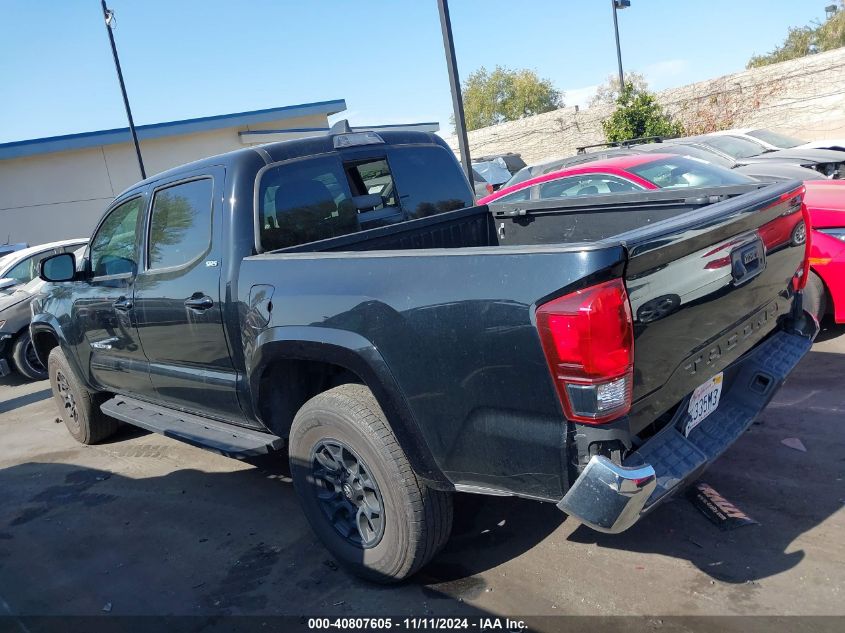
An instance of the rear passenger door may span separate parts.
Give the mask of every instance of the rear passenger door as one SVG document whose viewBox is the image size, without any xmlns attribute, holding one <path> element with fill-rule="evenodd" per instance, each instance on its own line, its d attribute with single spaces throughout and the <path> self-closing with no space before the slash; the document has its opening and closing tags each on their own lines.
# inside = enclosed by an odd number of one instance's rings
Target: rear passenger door
<svg viewBox="0 0 845 633">
<path fill-rule="evenodd" d="M 224 169 L 216 168 L 176 180 L 156 183 L 146 221 L 141 270 L 136 280 L 134 296 L 140 340 L 149 362 L 150 378 L 162 404 L 226 419 L 239 419 L 241 415 L 236 393 L 236 375 L 229 352 L 224 331 L 221 304 L 220 276 L 222 251 L 221 221 Z"/>
</svg>

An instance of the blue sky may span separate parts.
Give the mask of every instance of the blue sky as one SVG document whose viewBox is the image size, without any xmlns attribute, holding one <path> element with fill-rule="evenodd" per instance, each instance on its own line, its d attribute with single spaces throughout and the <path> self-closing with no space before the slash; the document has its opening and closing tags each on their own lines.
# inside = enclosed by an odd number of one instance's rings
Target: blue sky
<svg viewBox="0 0 845 633">
<path fill-rule="evenodd" d="M 116 38 L 136 122 L 142 124 L 340 98 L 346 99 L 352 124 L 440 121 L 443 132 L 448 132 L 451 106 L 436 0 L 261 0 L 219 1 L 109 0 L 117 16 Z M 126 122 L 98 0 L 0 1 L 4 35 L 0 39 L 0 142 L 126 126 Z M 823 18 L 826 0 L 705 0 L 631 0 L 632 7 L 619 14 L 624 66 L 643 73 L 656 90 L 741 70 L 750 55 L 768 51 L 783 40 L 788 27 Z M 464 76 L 483 65 L 532 68 L 566 92 L 566 104 L 580 103 L 616 68 L 610 0 L 484 0 L 450 0 L 460 74 Z"/>
</svg>

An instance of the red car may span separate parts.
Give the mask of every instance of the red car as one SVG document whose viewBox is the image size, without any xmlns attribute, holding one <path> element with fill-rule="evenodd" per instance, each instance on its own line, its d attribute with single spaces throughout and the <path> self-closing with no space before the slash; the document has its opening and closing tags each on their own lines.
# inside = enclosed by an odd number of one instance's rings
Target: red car
<svg viewBox="0 0 845 633">
<path fill-rule="evenodd" d="M 755 182 L 753 178 L 690 156 L 648 153 L 622 156 L 599 160 L 533 178 L 498 191 L 479 200 L 479 204 L 536 200 L 549 200 L 572 197 L 677 188 L 745 184 Z M 810 257 L 811 272 L 806 291 L 808 308 L 819 316 L 831 313 L 836 323 L 845 323 L 845 181 L 818 180 L 805 182 L 806 192 L 804 200 L 808 210 L 812 229 Z M 769 248 L 783 241 L 805 239 L 805 227 L 783 227 L 774 223 L 760 234 Z"/>
</svg>

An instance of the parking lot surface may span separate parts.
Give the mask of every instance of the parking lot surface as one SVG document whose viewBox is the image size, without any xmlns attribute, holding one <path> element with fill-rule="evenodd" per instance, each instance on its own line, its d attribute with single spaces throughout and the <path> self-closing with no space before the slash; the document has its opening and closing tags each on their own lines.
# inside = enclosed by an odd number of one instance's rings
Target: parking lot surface
<svg viewBox="0 0 845 633">
<path fill-rule="evenodd" d="M 6 378 L 0 387 L 0 615 L 223 615 L 227 614 L 430 615 L 466 614 L 523 615 L 586 615 L 845 614 L 845 389 L 845 328 L 827 329 L 758 422 L 701 478 L 760 524 L 722 532 L 682 496 L 664 505 L 627 532 L 616 536 L 598 534 L 567 518 L 553 506 L 517 499 L 457 495 L 455 528 L 447 548 L 413 580 L 394 587 L 373 586 L 340 570 L 311 532 L 300 510 L 281 455 L 241 463 L 126 426 L 102 446 L 77 445 L 57 419 L 49 385 Z M 806 452 L 781 443 L 798 437 Z"/>
</svg>

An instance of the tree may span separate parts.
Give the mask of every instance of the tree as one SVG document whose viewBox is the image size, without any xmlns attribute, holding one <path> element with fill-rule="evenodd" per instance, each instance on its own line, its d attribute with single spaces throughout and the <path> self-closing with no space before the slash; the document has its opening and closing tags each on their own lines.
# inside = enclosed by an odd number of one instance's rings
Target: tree
<svg viewBox="0 0 845 633">
<path fill-rule="evenodd" d="M 625 88 L 622 93 L 617 99 L 617 108 L 609 118 L 602 122 L 607 142 L 617 142 L 635 138 L 650 136 L 673 137 L 685 134 L 683 126 L 666 115 L 652 93 L 645 90 L 638 90 L 632 82 L 625 81 Z"/>
<path fill-rule="evenodd" d="M 470 74 L 463 83 L 462 91 L 467 129 L 472 130 L 492 125 L 554 110 L 563 107 L 563 93 L 556 89 L 549 79 L 540 79 L 535 72 L 526 69 L 514 70 L 498 66 L 490 73 L 483 67 Z"/>
<path fill-rule="evenodd" d="M 845 46 L 845 0 L 839 0 L 839 6 L 824 22 L 800 27 L 790 27 L 785 42 L 767 54 L 751 56 L 746 68 L 754 68 L 802 57 L 818 52 L 822 52 Z"/>
<path fill-rule="evenodd" d="M 597 88 L 596 93 L 589 101 L 589 106 L 605 105 L 610 106 L 616 103 L 619 97 L 619 82 L 618 75 L 609 75 L 604 83 Z M 643 74 L 631 71 L 625 73 L 625 82 L 633 84 L 635 90 L 644 92 L 648 90 L 648 85 Z"/>
</svg>

